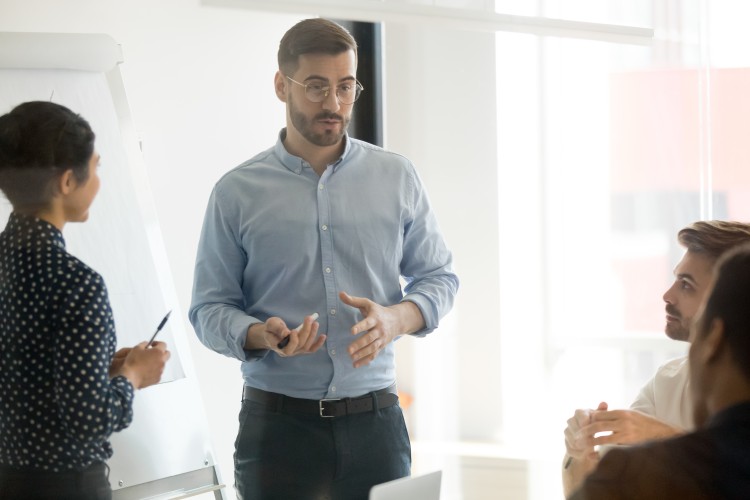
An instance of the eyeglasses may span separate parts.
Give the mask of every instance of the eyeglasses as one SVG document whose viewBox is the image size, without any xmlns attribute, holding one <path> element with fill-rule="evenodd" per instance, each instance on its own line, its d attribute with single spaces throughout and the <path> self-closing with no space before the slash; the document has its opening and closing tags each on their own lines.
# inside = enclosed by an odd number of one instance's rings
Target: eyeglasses
<svg viewBox="0 0 750 500">
<path fill-rule="evenodd" d="M 364 88 L 357 80 L 343 83 L 336 87 L 335 94 L 339 102 L 346 105 L 351 104 L 358 100 Z M 308 100 L 314 103 L 318 103 L 323 101 L 329 96 L 331 89 L 331 85 L 325 85 L 321 82 L 301 83 L 287 76 L 290 81 L 305 88 L 305 95 Z"/>
</svg>

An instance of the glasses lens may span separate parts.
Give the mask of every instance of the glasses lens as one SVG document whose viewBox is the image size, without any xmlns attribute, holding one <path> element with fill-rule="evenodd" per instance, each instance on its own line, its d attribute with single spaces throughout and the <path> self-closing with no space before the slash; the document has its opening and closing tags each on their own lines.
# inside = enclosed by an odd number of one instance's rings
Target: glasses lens
<svg viewBox="0 0 750 500">
<path fill-rule="evenodd" d="M 341 103 L 346 104 L 351 104 L 355 102 L 359 97 L 361 93 L 362 88 L 358 82 L 351 84 L 346 84 L 341 86 L 337 88 L 337 95 Z"/>
<path fill-rule="evenodd" d="M 310 101 L 315 103 L 323 101 L 327 97 L 328 93 L 329 87 L 321 84 L 315 83 L 308 83 L 305 87 L 306 96 Z"/>
</svg>

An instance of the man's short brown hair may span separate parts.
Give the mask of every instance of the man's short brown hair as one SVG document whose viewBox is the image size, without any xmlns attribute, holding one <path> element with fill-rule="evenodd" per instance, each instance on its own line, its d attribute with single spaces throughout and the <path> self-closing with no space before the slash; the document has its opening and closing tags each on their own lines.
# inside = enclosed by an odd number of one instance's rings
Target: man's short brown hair
<svg viewBox="0 0 750 500">
<path fill-rule="evenodd" d="M 750 224 L 733 221 L 712 220 L 710 221 L 696 221 L 678 232 L 678 240 L 689 252 L 702 254 L 713 260 L 717 260 L 726 251 L 740 244 L 750 242 Z"/>
<path fill-rule="evenodd" d="M 319 54 L 338 55 L 351 49 L 357 58 L 357 43 L 348 31 L 338 24 L 329 20 L 320 18 L 314 18 L 301 21 L 287 31 L 280 42 L 278 54 L 278 62 L 279 68 L 285 75 L 290 76 L 296 72 L 299 62 L 299 56 L 307 54 Z"/>
</svg>

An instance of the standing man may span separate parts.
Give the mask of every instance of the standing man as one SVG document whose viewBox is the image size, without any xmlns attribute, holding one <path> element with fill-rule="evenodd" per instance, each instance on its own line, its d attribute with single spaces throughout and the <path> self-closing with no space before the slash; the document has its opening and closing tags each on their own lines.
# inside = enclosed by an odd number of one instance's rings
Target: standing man
<svg viewBox="0 0 750 500">
<path fill-rule="evenodd" d="M 672 437 L 693 429 L 693 407 L 688 380 L 689 374 L 687 358 L 682 357 L 670 361 L 660 367 L 656 374 L 643 388 L 630 409 L 608 410 L 607 403 L 601 403 L 596 410 L 580 409 L 569 419 L 565 432 L 566 454 L 563 464 L 563 483 L 566 496 L 574 491 L 599 462 L 599 454 L 594 447 L 598 445 L 629 445 L 651 440 Z M 715 263 L 722 254 L 733 247 L 750 241 L 750 225 L 736 221 L 697 221 L 678 232 L 678 241 L 687 250 L 675 269 L 675 281 L 663 296 L 666 306 L 666 335 L 674 340 L 689 341 L 691 323 L 708 289 Z M 596 433 L 610 433 L 596 437 Z"/>
<path fill-rule="evenodd" d="M 691 395 L 694 402 L 693 413 L 698 430 L 680 437 L 610 451 L 571 499 L 575 500 L 612 498 L 635 499 L 745 499 L 750 498 L 750 381 L 750 246 L 743 245 L 727 252 L 716 265 L 716 272 L 692 329 L 689 357 Z"/>
<path fill-rule="evenodd" d="M 276 95 L 286 106 L 286 125 L 274 146 L 225 174 L 215 185 L 208 204 L 197 255 L 190 319 L 201 342 L 217 352 L 241 360 L 245 386 L 235 453 L 235 484 L 240 498 L 307 498 L 366 499 L 372 485 L 410 475 L 410 444 L 395 389 L 394 339 L 407 334 L 425 336 L 451 308 L 458 286 L 451 257 L 414 166 L 402 156 L 349 137 L 346 132 L 354 104 L 364 87 L 356 80 L 357 45 L 347 30 L 325 19 L 307 19 L 292 27 L 281 40 L 274 84 Z"/>
</svg>

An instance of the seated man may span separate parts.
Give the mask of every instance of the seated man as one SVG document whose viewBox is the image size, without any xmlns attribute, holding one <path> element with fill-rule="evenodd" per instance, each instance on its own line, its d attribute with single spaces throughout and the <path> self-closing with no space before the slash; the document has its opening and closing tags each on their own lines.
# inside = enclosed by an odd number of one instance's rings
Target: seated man
<svg viewBox="0 0 750 500">
<path fill-rule="evenodd" d="M 655 439 L 672 437 L 693 429 L 692 406 L 688 383 L 688 365 L 685 356 L 662 365 L 652 380 L 647 383 L 630 409 L 608 410 L 607 403 L 601 403 L 596 410 L 580 409 L 568 420 L 565 432 L 566 454 L 563 464 L 563 482 L 565 495 L 569 495 L 597 465 L 600 457 L 594 446 L 633 444 Z M 678 231 L 678 241 L 687 250 L 674 271 L 675 281 L 663 296 L 666 306 L 666 319 L 665 332 L 671 339 L 688 342 L 690 324 L 707 290 L 715 262 L 725 251 L 743 243 L 750 242 L 750 224 L 725 221 L 698 221 Z"/>
<path fill-rule="evenodd" d="M 574 500 L 612 498 L 662 499 L 666 498 L 693 499 L 750 499 L 750 377 L 750 245 L 744 245 L 730 251 L 720 259 L 706 300 L 692 328 L 689 357 L 690 391 L 694 402 L 693 413 L 698 430 L 675 438 L 650 442 L 639 446 L 617 448 L 610 450 L 570 499 Z"/>
</svg>

